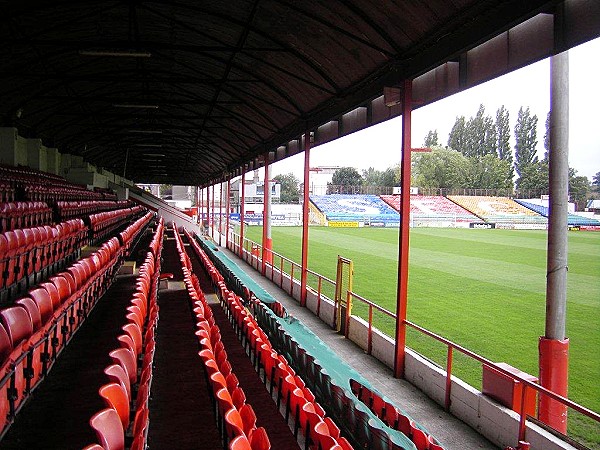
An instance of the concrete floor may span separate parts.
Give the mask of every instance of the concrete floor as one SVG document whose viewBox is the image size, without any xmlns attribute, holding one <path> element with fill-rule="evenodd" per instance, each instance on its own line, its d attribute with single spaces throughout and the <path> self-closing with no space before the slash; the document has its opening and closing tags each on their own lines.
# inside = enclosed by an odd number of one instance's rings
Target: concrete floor
<svg viewBox="0 0 600 450">
<path fill-rule="evenodd" d="M 392 374 L 392 370 L 375 358 L 367 354 L 359 347 L 351 341 L 338 334 L 318 318 L 309 310 L 300 306 L 297 301 L 269 280 L 263 277 L 256 271 L 224 247 L 219 249 L 225 253 L 250 275 L 259 285 L 285 306 L 288 313 L 294 316 L 300 320 L 347 363 L 369 381 L 374 387 L 399 405 L 417 421 L 429 430 L 444 446 L 448 450 L 483 449 L 494 449 L 498 448 L 470 427 L 451 415 L 417 388 L 406 381 L 394 378 Z"/>
</svg>

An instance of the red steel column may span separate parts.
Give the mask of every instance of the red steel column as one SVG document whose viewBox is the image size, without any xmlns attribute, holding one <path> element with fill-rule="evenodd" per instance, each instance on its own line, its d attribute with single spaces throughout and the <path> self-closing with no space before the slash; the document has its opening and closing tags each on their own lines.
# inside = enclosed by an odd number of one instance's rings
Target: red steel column
<svg viewBox="0 0 600 450">
<path fill-rule="evenodd" d="M 207 185 L 205 189 L 206 193 L 206 234 L 210 234 L 208 232 L 210 228 L 210 205 L 209 188 Z"/>
<path fill-rule="evenodd" d="M 243 257 L 243 252 L 244 230 L 244 224 L 245 216 L 244 212 L 245 204 L 245 169 L 244 167 L 241 179 L 241 185 L 240 208 L 240 234 L 239 253 L 240 257 Z"/>
<path fill-rule="evenodd" d="M 199 186 L 195 186 L 195 198 L 196 218 L 196 223 L 199 223 L 200 221 L 200 206 L 199 201 L 200 203 L 199 194 Z"/>
<path fill-rule="evenodd" d="M 301 269 L 301 293 L 300 306 L 306 306 L 307 296 L 308 255 L 308 246 L 309 206 L 309 182 L 310 168 L 309 164 L 310 160 L 310 132 L 307 131 L 304 136 L 304 150 L 305 154 L 304 163 L 304 184 L 303 199 L 302 244 Z"/>
<path fill-rule="evenodd" d="M 568 395 L 568 362 L 569 340 L 565 337 L 566 330 L 568 242 L 568 182 L 569 178 L 568 155 L 569 138 L 568 134 L 569 118 L 569 74 L 568 53 L 564 52 L 551 58 L 551 105 L 550 128 L 549 173 L 549 204 L 548 237 L 545 335 L 539 340 L 539 380 L 541 385 L 564 397 Z M 540 394 L 538 419 L 562 433 L 567 433 L 567 407 L 561 403 Z"/>
<path fill-rule="evenodd" d="M 211 206 L 212 216 L 211 235 L 214 240 L 215 222 L 215 184 L 213 184 L 212 187 L 211 198 L 212 202 Z"/>
<path fill-rule="evenodd" d="M 219 232 L 218 237 L 218 242 L 219 246 L 222 246 L 222 232 L 223 234 L 222 225 L 222 217 L 223 195 L 223 181 L 222 179 L 219 188 L 219 219 L 218 224 L 219 222 L 218 228 Z"/>
<path fill-rule="evenodd" d="M 267 263 L 272 265 L 272 248 L 271 225 L 271 213 L 270 176 L 269 153 L 267 152 L 264 156 L 265 160 L 264 173 L 263 213 L 263 225 L 262 248 L 262 276 L 266 274 Z"/>
<path fill-rule="evenodd" d="M 401 183 L 400 223 L 399 234 L 399 252 L 397 292 L 395 350 L 394 377 L 403 378 L 404 374 L 406 331 L 405 323 L 407 311 L 408 277 L 409 243 L 410 201 L 411 155 L 411 122 L 412 100 L 412 80 L 404 80 L 403 90 L 402 137 Z"/>
<path fill-rule="evenodd" d="M 226 210 L 226 223 L 225 240 L 225 244 L 228 249 L 229 247 L 229 225 L 230 209 L 230 205 L 231 183 L 231 175 L 228 175 L 227 182 L 227 187 Z"/>
</svg>

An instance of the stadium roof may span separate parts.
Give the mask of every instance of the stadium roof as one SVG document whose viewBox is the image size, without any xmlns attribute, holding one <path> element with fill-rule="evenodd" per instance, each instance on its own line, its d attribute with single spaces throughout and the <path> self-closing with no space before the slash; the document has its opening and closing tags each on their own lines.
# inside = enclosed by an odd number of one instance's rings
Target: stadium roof
<svg viewBox="0 0 600 450">
<path fill-rule="evenodd" d="M 600 32 L 600 3 L 596 0 L 427 0 L 405 1 L 331 0 L 234 0 L 230 1 L 100 0 L 92 2 L 22 0 L 1 2 L 0 35 L 0 126 L 16 126 L 22 136 L 41 138 L 46 146 L 84 157 L 87 161 L 139 182 L 205 185 L 262 165 L 262 158 L 268 151 L 270 160 L 279 160 L 302 150 L 300 135 L 313 130 L 315 145 L 398 115 L 402 106 L 386 106 L 382 96 L 384 87 L 397 86 L 405 79 L 414 79 L 414 95 L 418 107 L 599 36 Z"/>
</svg>

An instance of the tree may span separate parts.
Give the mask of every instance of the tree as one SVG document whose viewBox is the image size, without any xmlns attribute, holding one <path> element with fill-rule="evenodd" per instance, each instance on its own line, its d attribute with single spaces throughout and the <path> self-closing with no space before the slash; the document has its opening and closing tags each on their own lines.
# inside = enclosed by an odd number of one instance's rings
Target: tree
<svg viewBox="0 0 600 450">
<path fill-rule="evenodd" d="M 512 191 L 513 185 L 512 180 L 509 176 L 511 169 L 509 161 L 499 159 L 496 155 L 488 154 L 483 156 L 468 158 L 468 169 L 466 183 L 464 187 L 468 188 L 487 189 L 502 189 Z"/>
<path fill-rule="evenodd" d="M 584 176 L 578 176 L 576 170 L 570 167 L 569 172 L 569 194 L 570 198 L 576 205 L 576 210 L 582 210 L 585 206 L 589 192 L 590 188 L 590 182 L 588 178 Z"/>
<path fill-rule="evenodd" d="M 535 191 L 536 196 L 542 193 L 547 193 L 549 188 L 549 178 L 548 161 L 544 160 L 535 162 L 525 166 L 522 170 L 521 176 L 517 179 L 517 188 L 521 191 Z"/>
<path fill-rule="evenodd" d="M 521 178 L 526 167 L 530 165 L 538 162 L 537 154 L 537 123 L 538 119 L 536 115 L 531 116 L 529 108 L 524 109 L 521 107 L 518 113 L 517 122 L 515 128 L 515 170 Z"/>
<path fill-rule="evenodd" d="M 366 170 L 363 170 L 362 173 L 363 183 L 368 186 L 380 186 L 383 173 L 380 171 L 376 170 L 372 167 L 370 167 Z"/>
<path fill-rule="evenodd" d="M 596 193 L 600 194 L 600 171 L 599 171 L 593 176 L 592 183 L 592 191 Z"/>
<path fill-rule="evenodd" d="M 507 175 L 508 179 L 512 182 L 514 177 L 513 158 L 512 149 L 510 145 L 510 133 L 509 112 L 503 105 L 496 111 L 496 120 L 495 124 L 496 128 L 497 150 L 497 154 L 499 159 L 509 162 L 509 171 Z"/>
<path fill-rule="evenodd" d="M 449 134 L 448 143 L 448 147 L 457 151 L 464 154 L 466 149 L 467 141 L 466 131 L 465 116 L 457 116 L 454 124 Z"/>
<path fill-rule="evenodd" d="M 363 179 L 356 169 L 352 167 L 342 167 L 344 168 L 337 169 L 333 175 L 331 184 L 337 186 L 359 186 L 363 183 Z"/>
<path fill-rule="evenodd" d="M 438 134 L 437 129 L 435 130 L 429 130 L 426 137 L 425 136 L 424 146 L 430 148 L 430 147 L 439 145 L 438 138 Z"/>
<path fill-rule="evenodd" d="M 513 158 L 512 153 L 512 149 L 510 145 L 510 133 L 509 112 L 503 104 L 496 112 L 496 122 L 497 152 L 498 157 L 503 160 L 509 160 L 512 165 Z"/>
<path fill-rule="evenodd" d="M 419 153 L 415 155 L 412 171 L 414 184 L 426 188 L 445 188 L 447 189 L 464 187 L 466 182 L 469 168 L 469 160 L 459 152 L 450 148 L 445 148 L 438 146 L 433 148 L 431 153 Z"/>
<path fill-rule="evenodd" d="M 299 198 L 300 194 L 299 187 L 299 181 L 293 173 L 289 173 L 284 175 L 282 174 L 276 176 L 272 179 L 281 185 L 280 198 L 280 203 L 292 203 L 296 204 L 299 203 Z"/>
<path fill-rule="evenodd" d="M 388 167 L 382 174 L 381 185 L 387 187 L 391 187 L 399 185 L 400 178 L 396 174 L 400 172 L 396 170 L 396 166 L 392 167 Z"/>
<path fill-rule="evenodd" d="M 486 115 L 484 105 L 480 104 L 478 111 L 475 116 L 470 118 L 465 127 L 466 145 L 463 153 L 467 156 L 471 157 L 492 154 L 496 155 L 496 129 L 492 118 Z"/>
<path fill-rule="evenodd" d="M 548 160 L 548 156 L 550 151 L 550 124 L 551 112 L 548 112 L 545 124 L 544 145 L 545 150 L 545 154 L 544 159 Z"/>
</svg>

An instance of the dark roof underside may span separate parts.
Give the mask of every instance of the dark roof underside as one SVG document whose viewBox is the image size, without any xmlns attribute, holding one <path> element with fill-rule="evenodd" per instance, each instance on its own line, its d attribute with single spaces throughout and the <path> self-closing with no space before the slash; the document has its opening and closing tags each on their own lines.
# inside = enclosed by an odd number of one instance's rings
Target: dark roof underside
<svg viewBox="0 0 600 450">
<path fill-rule="evenodd" d="M 3 12 L 0 18 L 0 125 L 17 127 L 21 135 L 43 139 L 44 145 L 82 157 L 90 163 L 123 175 L 136 182 L 202 185 L 262 165 L 260 157 L 268 152 L 270 160 L 282 159 L 302 149 L 298 139 L 304 131 L 314 131 L 317 144 L 397 115 L 401 109 L 386 107 L 381 99 L 384 86 L 397 86 L 405 79 L 414 79 L 415 97 L 425 104 L 590 39 L 600 34 L 600 2 L 593 0 L 553 1 L 531 0 L 423 0 L 401 1 L 333 0 L 224 0 L 54 1 L 36 1 L 0 2 Z"/>
</svg>

